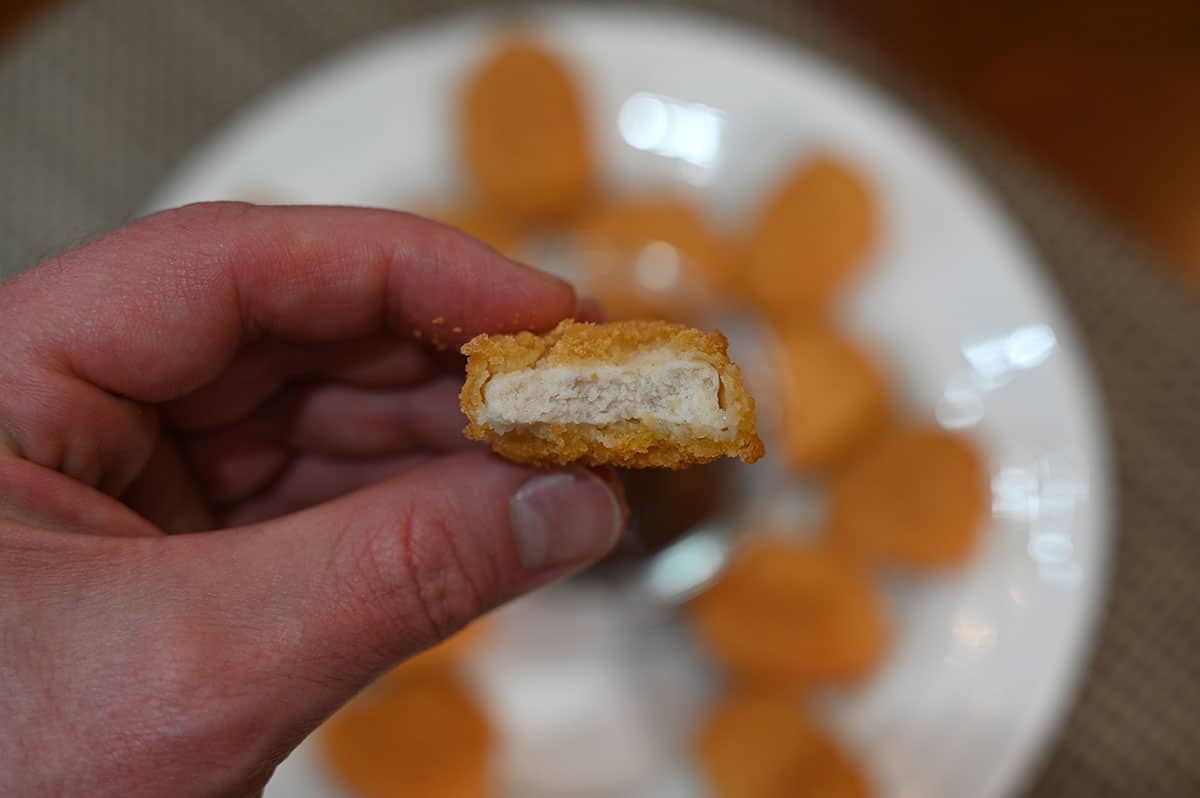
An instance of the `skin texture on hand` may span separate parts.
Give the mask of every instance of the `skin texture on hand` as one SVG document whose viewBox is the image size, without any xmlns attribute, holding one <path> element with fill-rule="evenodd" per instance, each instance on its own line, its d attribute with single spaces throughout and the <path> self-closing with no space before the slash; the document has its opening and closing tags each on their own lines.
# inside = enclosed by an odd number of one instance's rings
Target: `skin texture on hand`
<svg viewBox="0 0 1200 798">
<path fill-rule="evenodd" d="M 410 215 L 351 208 L 273 208 L 217 202 L 157 214 L 52 260 L 0 287 L 0 717 L 0 795 L 242 795 L 258 793 L 280 759 L 329 713 L 383 671 L 446 636 L 478 614 L 599 558 L 613 545 L 624 519 L 620 500 L 604 480 L 586 471 L 540 471 L 501 461 L 463 438 L 456 397 L 462 374 L 457 348 L 476 334 L 548 329 L 578 310 L 573 289 L 447 228 Z"/>
</svg>

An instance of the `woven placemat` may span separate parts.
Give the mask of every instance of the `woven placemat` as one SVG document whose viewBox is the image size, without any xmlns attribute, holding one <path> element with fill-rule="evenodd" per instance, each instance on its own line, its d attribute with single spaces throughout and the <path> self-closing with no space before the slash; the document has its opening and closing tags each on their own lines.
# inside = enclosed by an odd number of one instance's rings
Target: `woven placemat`
<svg viewBox="0 0 1200 798">
<path fill-rule="evenodd" d="M 1200 582 L 1200 372 L 1200 307 L 1145 254 L 1027 164 L 928 96 L 921 94 L 798 2 L 704 1 L 697 4 L 790 34 L 799 41 L 900 94 L 967 157 L 1025 226 L 1069 303 L 1092 354 L 1113 424 L 1120 469 L 1120 528 L 1112 601 L 1087 681 L 1061 737 L 1029 792 L 1038 796 L 1200 795 L 1200 686 L 1194 675 L 1200 672 Z M 177 161 L 236 111 L 278 81 L 357 38 L 467 3 L 390 0 L 207 0 L 198 3 L 149 0 L 93 0 L 62 5 L 0 54 L 0 276 L 12 274 L 80 240 L 128 220 Z"/>
</svg>

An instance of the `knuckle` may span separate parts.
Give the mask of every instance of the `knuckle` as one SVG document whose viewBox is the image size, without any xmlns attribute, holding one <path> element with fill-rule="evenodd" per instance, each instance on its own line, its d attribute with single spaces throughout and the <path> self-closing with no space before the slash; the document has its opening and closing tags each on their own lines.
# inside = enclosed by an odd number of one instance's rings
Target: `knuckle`
<svg viewBox="0 0 1200 798">
<path fill-rule="evenodd" d="M 413 505 L 403 512 L 395 525 L 368 536 L 365 552 L 358 559 L 359 576 L 369 585 L 375 585 L 371 599 L 402 610 L 393 617 L 407 628 L 396 631 L 411 638 L 416 630 L 426 642 L 446 638 L 485 609 L 484 599 L 468 564 L 460 554 L 456 531 L 436 509 Z M 420 630 L 411 629 L 414 622 L 420 625 Z"/>
<path fill-rule="evenodd" d="M 117 495 L 141 472 L 157 441 L 158 415 L 153 408 L 87 388 L 78 381 L 61 378 L 23 380 L 15 390 L 7 390 L 12 383 L 0 376 L 0 449 L 47 468 L 58 471 L 85 484 Z"/>
<path fill-rule="evenodd" d="M 42 387 L 31 380 L 24 380 L 12 388 L 0 381 L 0 427 L 4 428 L 0 436 L 7 442 L 5 446 L 21 457 L 42 466 L 56 470 L 60 468 L 66 456 L 66 442 L 71 438 L 68 421 L 58 404 Z"/>
</svg>

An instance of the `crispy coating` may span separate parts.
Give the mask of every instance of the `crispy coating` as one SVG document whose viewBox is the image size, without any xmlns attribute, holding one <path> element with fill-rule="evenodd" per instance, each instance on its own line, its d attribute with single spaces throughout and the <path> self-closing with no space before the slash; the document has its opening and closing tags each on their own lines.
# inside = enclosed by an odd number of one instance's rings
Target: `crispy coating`
<svg viewBox="0 0 1200 798">
<path fill-rule="evenodd" d="M 793 322 L 780 330 L 775 358 L 782 397 L 782 443 L 788 463 L 800 471 L 821 471 L 841 465 L 859 448 L 883 432 L 888 416 L 888 399 L 884 378 L 872 360 L 853 342 L 822 322 L 797 323 Z"/>
<path fill-rule="evenodd" d="M 371 691 L 342 708 L 322 728 L 321 738 L 328 762 L 341 780 L 363 798 L 390 798 L 394 796 L 443 796 L 447 798 L 482 798 L 489 794 L 489 764 L 495 736 L 487 717 L 465 684 L 451 672 L 428 672 L 421 677 L 389 684 L 387 689 Z"/>
<path fill-rule="evenodd" d="M 831 498 L 831 523 L 837 542 L 876 561 L 917 570 L 944 570 L 961 564 L 972 552 L 990 505 L 985 462 L 972 444 L 962 437 L 938 428 L 913 427 L 895 430 L 864 450 L 834 482 Z"/>
<path fill-rule="evenodd" d="M 477 336 L 461 349 L 468 357 L 466 381 L 460 397 L 461 409 L 470 421 L 464 432 L 468 438 L 489 442 L 497 453 L 516 462 L 547 466 L 577 463 L 593 466 L 610 465 L 634 468 L 655 467 L 680 468 L 729 456 L 753 463 L 763 455 L 763 445 L 755 430 L 754 402 L 743 386 L 740 370 L 727 356 L 727 341 L 719 331 L 708 332 L 660 321 L 626 321 L 598 325 L 567 320 L 545 335 L 524 332 L 513 335 Z M 662 347 L 712 366 L 719 373 L 722 406 L 736 422 L 735 435 L 723 440 L 692 434 L 669 433 L 633 419 L 600 426 L 585 424 L 536 424 L 501 432 L 478 421 L 485 405 L 484 389 L 493 376 L 532 367 L 573 366 L 582 364 L 621 365 L 640 354 Z"/>
<path fill-rule="evenodd" d="M 743 688 L 725 697 L 705 720 L 697 735 L 696 746 L 700 761 L 711 785 L 714 798 L 797 798 L 803 796 L 826 798 L 866 798 L 870 793 L 869 785 L 859 768 L 831 738 L 807 718 L 802 707 L 793 694 Z"/>
<path fill-rule="evenodd" d="M 554 222 L 576 210 L 593 193 L 596 177 L 582 99 L 567 66 L 532 38 L 516 36 L 501 41 L 465 84 L 463 99 L 463 152 L 465 164 L 482 199 L 515 217 L 534 222 Z"/>
<path fill-rule="evenodd" d="M 751 237 L 745 277 L 747 290 L 755 301 L 774 315 L 822 305 L 829 302 L 863 264 L 878 235 L 878 212 L 868 184 L 848 163 L 823 155 L 795 169 L 764 207 Z"/>
<path fill-rule="evenodd" d="M 614 201 L 584 218 L 573 233 L 582 253 L 584 291 L 601 302 L 611 319 L 669 319 L 681 322 L 700 317 L 723 297 L 733 284 L 732 249 L 708 224 L 700 210 L 681 197 L 663 193 Z"/>
<path fill-rule="evenodd" d="M 818 684 L 855 682 L 870 674 L 882 659 L 887 646 L 888 630 L 882 601 L 862 564 L 856 558 L 823 543 L 798 543 L 765 537 L 744 546 L 714 586 L 688 604 L 689 617 L 714 657 L 740 678 L 751 682 L 804 687 Z"/>
</svg>

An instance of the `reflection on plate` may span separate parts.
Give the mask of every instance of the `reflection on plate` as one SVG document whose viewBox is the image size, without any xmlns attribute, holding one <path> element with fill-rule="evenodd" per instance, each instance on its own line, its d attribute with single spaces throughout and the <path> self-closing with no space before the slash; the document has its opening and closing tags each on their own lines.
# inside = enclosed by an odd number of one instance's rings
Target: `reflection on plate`
<svg viewBox="0 0 1200 798">
<path fill-rule="evenodd" d="M 854 693 L 823 695 L 818 710 L 884 795 L 991 796 L 1012 793 L 1045 746 L 1070 697 L 1095 620 L 1106 573 L 1111 495 L 1107 450 L 1094 394 L 1068 319 L 1005 220 L 938 145 L 884 100 L 779 40 L 749 34 L 702 19 L 627 11 L 573 10 L 538 14 L 539 29 L 568 56 L 581 79 L 597 154 L 615 191 L 672 187 L 736 230 L 796 152 L 833 149 L 851 159 L 874 186 L 884 226 L 867 276 L 838 309 L 838 320 L 871 346 L 906 404 L 945 427 L 969 433 L 987 451 L 993 515 L 985 542 L 965 571 L 930 582 L 892 581 L 896 645 L 882 672 Z M 703 796 L 678 742 L 695 726 L 713 689 L 713 674 L 682 631 L 630 596 L 602 585 L 558 587 L 517 603 L 494 619 L 499 630 L 472 661 L 471 674 L 504 731 L 503 780 L 513 795 Z M 316 70 L 256 107 L 200 151 L 154 200 L 155 208 L 203 199 L 239 198 L 251 189 L 297 201 L 392 205 L 411 199 L 461 195 L 463 182 L 454 146 L 455 90 L 481 50 L 491 22 L 482 15 L 378 39 Z M 307 796 L 338 795 L 308 742 L 280 768 L 267 794 Z M 804 487 L 780 490 L 778 512 L 817 513 Z"/>
</svg>

